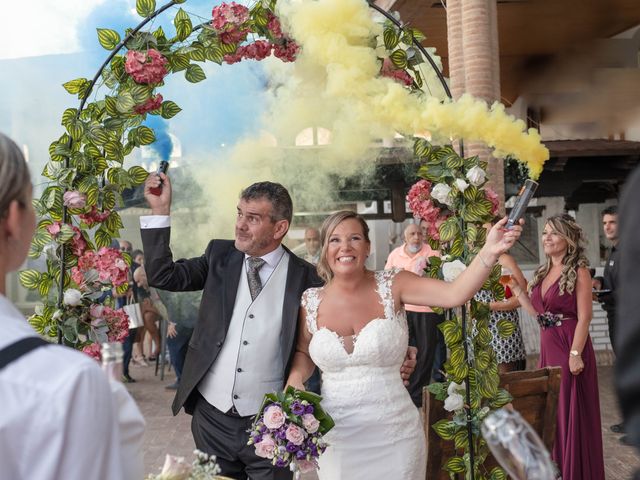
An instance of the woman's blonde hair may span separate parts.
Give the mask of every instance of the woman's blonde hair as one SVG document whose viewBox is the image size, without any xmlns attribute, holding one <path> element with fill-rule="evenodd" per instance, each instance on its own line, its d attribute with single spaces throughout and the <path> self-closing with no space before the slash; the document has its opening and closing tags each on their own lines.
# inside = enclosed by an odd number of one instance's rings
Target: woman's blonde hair
<svg viewBox="0 0 640 480">
<path fill-rule="evenodd" d="M 561 236 L 567 243 L 567 251 L 562 261 L 563 266 L 559 284 L 561 296 L 564 292 L 573 293 L 577 280 L 577 269 L 580 267 L 587 267 L 589 262 L 585 254 L 585 248 L 586 242 L 583 230 L 573 218 L 566 214 L 552 216 L 547 219 L 546 224 L 550 225 L 554 232 Z M 551 258 L 548 256 L 546 262 L 539 267 L 535 272 L 529 286 L 530 289 L 542 281 L 551 269 Z"/>
<path fill-rule="evenodd" d="M 320 230 L 321 249 L 320 258 L 317 266 L 317 270 L 320 277 L 327 283 L 333 278 L 333 273 L 330 267 L 327 259 L 328 239 L 339 224 L 345 220 L 354 219 L 358 221 L 362 227 L 364 238 L 370 244 L 369 233 L 369 228 L 364 218 L 355 212 L 345 210 L 336 212 L 325 219 Z"/>
<path fill-rule="evenodd" d="M 11 202 L 17 201 L 22 205 L 31 199 L 25 197 L 25 191 L 30 182 L 30 175 L 28 167 L 23 155 L 20 149 L 15 142 L 5 135 L 0 132 L 0 219 L 3 219 L 7 214 Z"/>
</svg>

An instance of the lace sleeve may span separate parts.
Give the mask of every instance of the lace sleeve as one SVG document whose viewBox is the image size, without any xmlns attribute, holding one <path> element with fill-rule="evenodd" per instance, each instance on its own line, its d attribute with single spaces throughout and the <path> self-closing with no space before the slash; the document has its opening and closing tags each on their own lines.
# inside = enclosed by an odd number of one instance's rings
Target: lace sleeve
<svg viewBox="0 0 640 480">
<path fill-rule="evenodd" d="M 392 288 L 393 280 L 399 271 L 403 270 L 400 268 L 394 268 L 376 272 L 378 289 L 378 293 L 381 298 L 386 318 L 395 318 L 395 304 L 392 293 Z"/>
<path fill-rule="evenodd" d="M 310 288 L 303 293 L 301 300 L 301 306 L 305 309 L 306 315 L 306 325 L 308 330 L 312 335 L 316 333 L 317 329 L 317 312 L 319 303 L 318 288 Z"/>
</svg>

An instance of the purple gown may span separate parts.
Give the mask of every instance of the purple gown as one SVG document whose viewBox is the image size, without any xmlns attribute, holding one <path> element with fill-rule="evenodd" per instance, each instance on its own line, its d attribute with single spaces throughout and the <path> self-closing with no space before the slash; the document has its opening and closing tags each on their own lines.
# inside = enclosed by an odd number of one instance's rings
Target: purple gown
<svg viewBox="0 0 640 480">
<path fill-rule="evenodd" d="M 533 288 L 531 298 L 534 308 L 540 313 L 548 312 L 563 315 L 562 325 L 541 329 L 539 368 L 557 366 L 563 368 L 558 403 L 556 436 L 552 457 L 560 469 L 563 480 L 601 480 L 605 479 L 597 373 L 595 356 L 591 340 L 588 335 L 582 354 L 584 369 L 578 376 L 571 374 L 569 367 L 569 357 L 577 322 L 577 299 L 575 291 L 571 294 L 566 292 L 561 296 L 559 292 L 559 279 L 541 296 L 541 282 Z"/>
</svg>

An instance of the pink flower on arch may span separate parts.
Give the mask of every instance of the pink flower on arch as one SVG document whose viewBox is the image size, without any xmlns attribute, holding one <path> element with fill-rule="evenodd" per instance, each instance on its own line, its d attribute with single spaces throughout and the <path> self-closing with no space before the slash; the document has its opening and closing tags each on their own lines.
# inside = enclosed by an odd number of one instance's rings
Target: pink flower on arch
<svg viewBox="0 0 640 480">
<path fill-rule="evenodd" d="M 80 213 L 79 217 L 89 228 L 96 224 L 104 222 L 108 218 L 111 213 L 109 210 L 103 212 L 99 212 L 96 206 L 94 204 L 91 208 L 90 212 L 81 214 Z"/>
<path fill-rule="evenodd" d="M 86 195 L 78 191 L 66 191 L 63 196 L 63 201 L 64 205 L 70 208 L 84 208 L 86 204 Z"/>
<path fill-rule="evenodd" d="M 491 215 L 494 216 L 498 213 L 500 204 L 500 200 L 498 194 L 494 190 L 489 187 L 485 187 L 485 197 L 492 203 Z"/>
<path fill-rule="evenodd" d="M 137 84 L 156 84 L 162 81 L 168 73 L 167 65 L 168 61 L 158 50 L 152 48 L 144 52 L 131 50 L 126 53 L 125 58 L 125 70 L 134 80 Z"/>
<path fill-rule="evenodd" d="M 211 26 L 216 31 L 221 42 L 227 44 L 236 44 L 245 40 L 250 30 L 245 24 L 249 18 L 249 11 L 246 6 L 231 2 L 230 4 L 224 3 L 213 8 L 212 13 L 212 19 Z"/>
<path fill-rule="evenodd" d="M 407 86 L 411 86 L 413 83 L 413 79 L 410 74 L 403 69 L 399 69 L 394 66 L 392 62 L 389 58 L 385 58 L 380 72 L 381 75 L 395 80 Z"/>
<path fill-rule="evenodd" d="M 292 62 L 296 60 L 298 53 L 300 49 L 296 42 L 288 38 L 283 44 L 274 45 L 273 52 L 275 56 L 285 62 Z"/>
<path fill-rule="evenodd" d="M 134 109 L 135 112 L 141 115 L 146 113 L 157 109 L 161 107 L 163 100 L 162 94 L 158 94 L 147 99 L 144 103 L 135 106 Z"/>
<path fill-rule="evenodd" d="M 98 361 L 101 361 L 101 346 L 97 343 L 93 343 L 84 347 L 82 350 L 83 352 Z"/>
</svg>

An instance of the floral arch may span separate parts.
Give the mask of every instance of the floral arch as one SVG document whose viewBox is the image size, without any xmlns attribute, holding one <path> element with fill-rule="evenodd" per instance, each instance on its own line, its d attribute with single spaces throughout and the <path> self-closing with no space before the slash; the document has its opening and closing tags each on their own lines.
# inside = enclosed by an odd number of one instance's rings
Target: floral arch
<svg viewBox="0 0 640 480">
<path fill-rule="evenodd" d="M 280 17 L 276 0 L 259 0 L 250 7 L 233 3 L 213 7 L 211 22 L 197 25 L 180 5 L 186 0 L 172 0 L 158 9 L 155 0 L 136 0 L 136 11 L 144 20 L 124 33 L 98 27 L 98 41 L 110 53 L 93 79 L 77 78 L 64 84 L 65 90 L 79 99 L 79 107 L 65 109 L 61 122 L 65 132 L 49 146 L 50 159 L 42 173 L 50 182 L 34 205 L 40 218 L 29 256 L 46 259 L 46 271 L 26 270 L 19 274 L 24 287 L 38 290 L 43 302 L 28 320 L 40 334 L 98 357 L 100 342 L 121 340 L 128 331 L 128 318 L 107 298 L 110 291 L 126 292 L 130 257 L 110 246 L 123 227 L 117 208 L 122 205 L 122 190 L 143 184 L 149 173 L 139 166 L 125 168 L 126 157 L 136 148 L 154 143 L 155 131 L 142 123 L 152 114 L 169 120 L 182 110 L 160 93 L 166 75 L 179 74 L 192 84 L 205 80 L 201 62 L 234 63 L 249 59 L 260 60 L 272 55 L 286 62 L 295 62 L 299 55 L 322 55 L 321 49 L 293 19 Z M 369 28 L 369 33 L 344 38 L 343 56 L 327 58 L 325 63 L 340 66 L 351 50 L 366 57 L 366 65 L 377 80 L 371 90 L 361 92 L 365 100 L 377 105 L 396 104 L 411 114 L 401 119 L 379 113 L 397 131 L 408 137 L 427 130 L 436 138 L 481 140 L 495 148 L 496 155 L 509 155 L 527 165 L 532 176 L 537 177 L 548 155 L 535 131 L 524 132 L 524 123 L 509 117 L 499 103 L 490 107 L 465 95 L 456 102 L 428 95 L 423 64 L 430 63 L 448 93 L 447 86 L 428 52 L 420 44 L 425 36 L 363 0 L 338 0 L 353 13 L 354 23 Z M 486 162 L 476 157 L 464 158 L 450 145 L 432 143 L 416 135 L 413 153 L 422 166 L 416 175 L 423 178 L 411 189 L 408 200 L 415 215 L 432 220 L 431 243 L 443 252 L 442 259 L 432 258 L 425 271 L 433 277 L 448 278 L 454 269 L 471 261 L 485 239 L 483 224 L 497 211 L 496 197 L 486 187 Z M 460 314 L 450 313 L 442 329 L 452 356 L 446 365 L 448 380 L 432 389 L 443 400 L 449 392 L 467 388 L 464 407 L 456 409 L 452 418 L 432 426 L 444 440 L 454 441 L 461 454 L 448 460 L 444 468 L 453 473 L 466 471 L 473 478 L 505 478 L 501 469 L 486 473 L 481 466 L 488 452 L 477 428 L 485 413 L 510 401 L 507 392 L 498 389 L 497 365 L 489 344 L 488 307 L 472 300 Z M 170 36 L 161 28 L 143 30 L 155 17 L 170 9 L 177 9 L 173 19 L 176 35 Z M 497 266 L 484 286 L 501 298 Z M 385 14 L 386 20 L 370 24 L 369 6 Z M 333 0 L 310 2 L 330 15 Z M 503 324 L 500 330 L 507 335 L 511 326 Z"/>
</svg>

